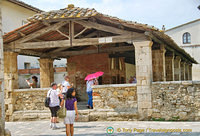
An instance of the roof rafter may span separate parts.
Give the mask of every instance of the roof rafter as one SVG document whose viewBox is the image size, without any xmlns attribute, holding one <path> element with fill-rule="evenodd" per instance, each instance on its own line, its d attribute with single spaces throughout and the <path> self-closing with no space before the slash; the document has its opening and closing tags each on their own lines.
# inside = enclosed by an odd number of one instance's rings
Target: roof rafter
<svg viewBox="0 0 200 136">
<path fill-rule="evenodd" d="M 21 43 L 31 40 L 44 34 L 50 31 L 55 30 L 56 30 L 61 27 L 67 23 L 67 21 L 62 21 L 64 22 L 59 22 L 57 23 L 44 28 L 30 34 L 26 36 L 25 36 L 22 38 L 14 42 L 17 43 Z"/>
<path fill-rule="evenodd" d="M 134 32 L 124 30 L 114 27 L 104 25 L 89 21 L 79 20 L 77 21 L 75 21 L 75 22 L 88 28 L 94 28 L 98 30 L 104 31 L 117 34 L 139 34 Z"/>
</svg>

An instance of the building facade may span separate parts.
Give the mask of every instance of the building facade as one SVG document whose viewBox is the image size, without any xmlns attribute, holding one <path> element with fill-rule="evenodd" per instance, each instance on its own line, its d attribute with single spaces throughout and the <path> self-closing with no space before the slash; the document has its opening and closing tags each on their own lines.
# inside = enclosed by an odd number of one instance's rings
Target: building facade
<svg viewBox="0 0 200 136">
<path fill-rule="evenodd" d="M 28 23 L 27 20 L 29 17 L 34 15 L 34 14 L 42 12 L 43 11 L 37 8 L 20 1 L 16 0 L 2 0 L 0 3 L 2 11 L 2 28 L 3 34 L 7 34 L 6 33 L 18 28 Z M 28 69 L 39 68 L 39 64 L 38 57 L 33 57 L 29 56 L 19 55 L 18 58 L 18 69 Z M 62 59 L 58 61 L 56 61 L 54 62 L 54 66 L 57 67 L 65 67 L 66 65 L 66 59 Z"/>
<path fill-rule="evenodd" d="M 186 51 L 199 63 L 200 63 L 200 37 L 199 39 L 200 33 L 200 19 L 198 19 L 193 21 L 192 21 L 170 29 L 165 32 L 167 34 L 182 48 Z M 200 65 L 198 64 L 193 64 L 193 72 L 192 76 L 193 80 L 200 80 Z"/>
</svg>

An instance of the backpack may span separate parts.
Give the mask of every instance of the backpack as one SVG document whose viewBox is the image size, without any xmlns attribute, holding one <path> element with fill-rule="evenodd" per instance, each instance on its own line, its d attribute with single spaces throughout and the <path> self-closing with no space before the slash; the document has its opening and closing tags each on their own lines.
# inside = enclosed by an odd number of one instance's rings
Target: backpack
<svg viewBox="0 0 200 136">
<path fill-rule="evenodd" d="M 46 97 L 45 100 L 44 105 L 45 103 L 45 107 L 49 107 L 50 101 L 50 96 L 52 89 L 49 94 L 50 95 Z"/>
</svg>

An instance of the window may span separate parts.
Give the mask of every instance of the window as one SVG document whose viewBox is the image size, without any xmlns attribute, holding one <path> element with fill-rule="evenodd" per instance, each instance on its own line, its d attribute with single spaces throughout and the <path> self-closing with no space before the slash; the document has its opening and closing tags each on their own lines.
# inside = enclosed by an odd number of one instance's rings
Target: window
<svg viewBox="0 0 200 136">
<path fill-rule="evenodd" d="M 30 63 L 26 63 L 25 61 L 24 65 L 24 69 L 30 69 Z"/>
<path fill-rule="evenodd" d="M 187 44 L 191 43 L 191 37 L 190 33 L 187 32 L 183 34 L 183 44 Z"/>
</svg>

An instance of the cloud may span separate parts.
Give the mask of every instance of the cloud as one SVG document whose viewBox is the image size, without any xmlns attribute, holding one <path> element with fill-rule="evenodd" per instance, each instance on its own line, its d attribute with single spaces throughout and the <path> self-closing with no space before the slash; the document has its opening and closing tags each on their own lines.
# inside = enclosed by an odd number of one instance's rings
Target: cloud
<svg viewBox="0 0 200 136">
<path fill-rule="evenodd" d="M 198 5 L 200 5 L 200 2 L 196 0 L 33 0 L 22 0 L 25 2 L 37 7 L 46 11 L 64 8 L 69 4 L 73 4 L 76 6 L 86 8 L 94 8 L 99 12 L 113 16 L 114 16 L 118 17 L 122 19 L 136 21 L 141 23 L 153 25 L 157 27 L 161 28 L 164 23 L 168 28 L 199 18 L 200 12 L 197 8 Z"/>
</svg>

